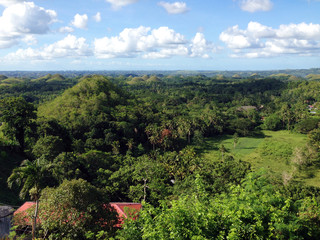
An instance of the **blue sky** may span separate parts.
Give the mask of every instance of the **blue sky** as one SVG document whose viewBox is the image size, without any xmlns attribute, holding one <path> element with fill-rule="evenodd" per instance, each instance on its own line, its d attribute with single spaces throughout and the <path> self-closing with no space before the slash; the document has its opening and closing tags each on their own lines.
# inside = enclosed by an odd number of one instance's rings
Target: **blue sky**
<svg viewBox="0 0 320 240">
<path fill-rule="evenodd" d="M 32 1 L 14 0 L 0 0 L 0 70 L 151 70 L 264 70 L 320 67 L 320 0 L 186 0 L 182 1 L 160 0 L 39 0 Z"/>
</svg>

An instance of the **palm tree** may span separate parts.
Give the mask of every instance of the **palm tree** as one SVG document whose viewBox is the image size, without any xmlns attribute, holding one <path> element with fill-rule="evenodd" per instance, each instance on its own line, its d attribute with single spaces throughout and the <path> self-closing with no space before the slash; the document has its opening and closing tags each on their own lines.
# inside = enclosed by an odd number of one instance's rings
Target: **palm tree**
<svg viewBox="0 0 320 240">
<path fill-rule="evenodd" d="M 35 233 L 37 217 L 38 213 L 40 193 L 42 188 L 42 181 L 44 178 L 44 172 L 48 165 L 43 162 L 43 159 L 38 159 L 34 161 L 24 160 L 19 167 L 15 168 L 12 173 L 9 177 L 7 181 L 10 188 L 15 184 L 22 187 L 19 194 L 21 199 L 25 199 L 28 193 L 29 193 L 36 204 L 32 226 L 32 234 L 33 240 L 35 237 Z"/>
<path fill-rule="evenodd" d="M 155 146 L 160 140 L 160 136 L 161 132 L 160 127 L 156 124 L 150 124 L 146 127 L 145 131 L 149 140 L 149 141 L 152 145 L 153 146 L 153 150 L 155 150 Z"/>
</svg>

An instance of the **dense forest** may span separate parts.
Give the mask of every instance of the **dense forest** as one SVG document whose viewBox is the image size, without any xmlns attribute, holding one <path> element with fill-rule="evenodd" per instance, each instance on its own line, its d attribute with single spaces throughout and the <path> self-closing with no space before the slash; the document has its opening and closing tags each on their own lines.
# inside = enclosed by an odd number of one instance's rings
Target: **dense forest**
<svg viewBox="0 0 320 240">
<path fill-rule="evenodd" d="M 208 75 L 202 74 L 154 74 L 97 75 L 49 74 L 42 76 L 12 76 L 0 75 L 0 184 L 0 204 L 20 205 L 26 200 L 34 200 L 37 204 L 38 211 L 29 214 L 40 219 L 35 233 L 39 239 L 252 239 L 320 239 L 320 110 L 320 75 L 315 73 L 303 76 L 281 72 L 267 76 L 251 73 L 244 77 L 241 73 Z M 143 208 L 137 217 L 127 219 L 121 229 L 114 228 L 115 217 L 111 209 L 104 209 L 108 202 L 142 202 Z"/>
</svg>

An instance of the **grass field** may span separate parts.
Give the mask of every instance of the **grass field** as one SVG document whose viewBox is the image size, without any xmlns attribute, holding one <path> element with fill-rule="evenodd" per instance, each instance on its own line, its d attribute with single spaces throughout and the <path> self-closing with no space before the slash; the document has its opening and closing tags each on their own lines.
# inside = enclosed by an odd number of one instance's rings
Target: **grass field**
<svg viewBox="0 0 320 240">
<path fill-rule="evenodd" d="M 308 167 L 298 168 L 292 161 L 293 156 L 297 148 L 303 148 L 307 142 L 307 136 L 302 134 L 295 133 L 288 131 L 263 131 L 261 135 L 253 137 L 240 137 L 236 145 L 234 146 L 233 136 L 229 135 L 220 136 L 213 138 L 209 138 L 205 139 L 205 143 L 202 145 L 197 147 L 198 152 L 201 153 L 203 158 L 215 160 L 217 159 L 221 159 L 221 155 L 219 148 L 222 143 L 227 150 L 228 154 L 233 156 L 234 158 L 249 162 L 254 170 L 262 168 L 268 169 L 271 172 L 277 177 L 282 178 L 283 174 L 292 175 L 294 180 L 303 182 L 308 185 L 320 187 L 320 169 L 319 165 L 315 163 Z"/>
</svg>

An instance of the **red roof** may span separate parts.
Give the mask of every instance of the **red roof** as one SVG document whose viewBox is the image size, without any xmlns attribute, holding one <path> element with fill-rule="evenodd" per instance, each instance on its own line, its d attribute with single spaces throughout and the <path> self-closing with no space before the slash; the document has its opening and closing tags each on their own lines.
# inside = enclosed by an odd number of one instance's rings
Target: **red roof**
<svg viewBox="0 0 320 240">
<path fill-rule="evenodd" d="M 35 202 L 25 202 L 24 204 L 17 209 L 14 213 L 15 216 L 16 214 L 24 212 L 28 209 L 34 205 L 35 205 Z"/>
<path fill-rule="evenodd" d="M 142 206 L 140 203 L 126 203 L 116 202 L 112 202 L 111 201 L 110 206 L 114 208 L 118 214 L 119 223 L 115 225 L 117 226 L 115 227 L 121 227 L 125 218 L 126 220 L 128 217 L 132 219 L 135 219 Z M 35 202 L 26 202 L 14 212 L 14 215 L 21 213 L 23 213 L 28 209 L 35 205 Z M 25 218 L 24 220 L 27 222 L 28 222 Z"/>
<path fill-rule="evenodd" d="M 115 226 L 120 228 L 123 223 L 124 219 L 130 218 L 132 219 L 136 219 L 138 213 L 142 207 L 143 206 L 139 203 L 128 203 L 114 202 L 109 204 L 117 211 L 118 215 L 119 223 Z"/>
<path fill-rule="evenodd" d="M 26 211 L 30 208 L 35 205 L 35 202 L 33 202 L 29 201 L 31 202 L 26 202 L 21 206 L 14 212 L 14 216 L 19 215 L 19 218 L 15 220 L 17 225 L 31 225 L 30 218 L 27 217 L 27 215 Z"/>
</svg>

